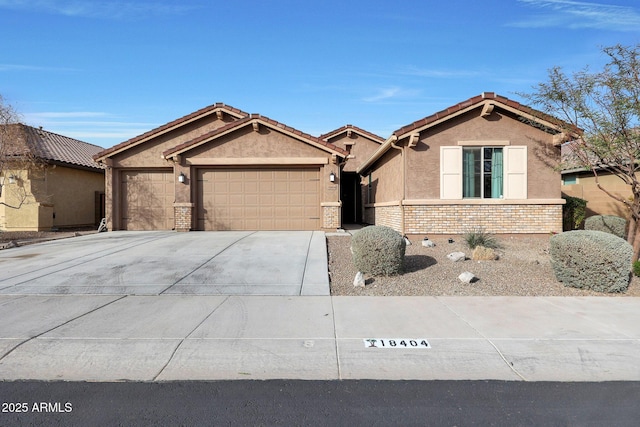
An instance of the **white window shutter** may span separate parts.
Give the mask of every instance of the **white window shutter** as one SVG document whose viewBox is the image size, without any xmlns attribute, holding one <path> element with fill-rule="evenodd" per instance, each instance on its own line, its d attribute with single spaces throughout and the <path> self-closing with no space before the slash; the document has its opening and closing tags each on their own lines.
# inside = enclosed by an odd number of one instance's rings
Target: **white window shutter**
<svg viewBox="0 0 640 427">
<path fill-rule="evenodd" d="M 445 146 L 440 148 L 440 199 L 462 199 L 462 147 L 456 146 Z"/>
<path fill-rule="evenodd" d="M 527 199 L 527 146 L 509 146 L 504 148 L 504 199 Z"/>
</svg>

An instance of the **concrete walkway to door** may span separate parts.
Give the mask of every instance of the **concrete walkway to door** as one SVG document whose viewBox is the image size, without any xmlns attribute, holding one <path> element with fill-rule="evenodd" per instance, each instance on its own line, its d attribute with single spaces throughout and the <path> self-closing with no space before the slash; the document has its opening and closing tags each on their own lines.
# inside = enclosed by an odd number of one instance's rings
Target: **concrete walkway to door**
<svg viewBox="0 0 640 427">
<path fill-rule="evenodd" d="M 329 295 L 325 233 L 312 231 L 256 232 L 244 231 L 179 233 L 173 232 L 138 232 L 116 231 L 59 240 L 0 251 L 0 294 L 97 294 L 142 295 L 177 294 L 206 295 Z"/>
</svg>

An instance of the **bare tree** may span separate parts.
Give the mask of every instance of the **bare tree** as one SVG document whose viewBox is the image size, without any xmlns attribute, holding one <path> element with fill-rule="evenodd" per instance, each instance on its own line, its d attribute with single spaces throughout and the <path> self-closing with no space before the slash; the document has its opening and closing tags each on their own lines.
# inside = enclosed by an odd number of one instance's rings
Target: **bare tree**
<svg viewBox="0 0 640 427">
<path fill-rule="evenodd" d="M 19 115 L 13 107 L 5 102 L 4 98 L 0 94 L 0 196 L 3 196 L 0 204 L 11 208 L 18 209 L 28 202 L 29 192 L 24 185 L 24 172 L 29 173 L 41 169 L 45 165 L 36 155 L 30 144 L 25 127 L 20 121 Z"/>
<path fill-rule="evenodd" d="M 618 45 L 604 48 L 603 53 L 609 58 L 602 71 L 592 72 L 587 68 L 568 76 L 560 67 L 550 69 L 547 82 L 539 83 L 532 94 L 519 94 L 546 113 L 559 118 L 569 125 L 583 129 L 582 138 L 571 143 L 573 166 L 582 167 L 594 174 L 597 187 L 610 197 L 622 203 L 628 209 L 630 222 L 627 239 L 634 247 L 634 261 L 640 257 L 640 183 L 637 173 L 640 168 L 640 85 L 640 44 L 631 47 Z M 627 198 L 606 188 L 598 179 L 604 173 L 614 174 L 628 186 L 633 197 Z M 571 129 L 565 129 L 568 135 Z"/>
</svg>

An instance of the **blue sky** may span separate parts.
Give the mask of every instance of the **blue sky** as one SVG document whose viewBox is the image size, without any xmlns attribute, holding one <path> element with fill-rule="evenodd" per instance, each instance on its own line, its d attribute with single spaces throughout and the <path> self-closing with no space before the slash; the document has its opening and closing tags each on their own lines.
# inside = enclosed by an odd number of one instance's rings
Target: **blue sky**
<svg viewBox="0 0 640 427">
<path fill-rule="evenodd" d="M 397 128 L 488 90 L 521 101 L 515 92 L 530 92 L 535 84 L 546 80 L 548 68 L 558 65 L 569 71 L 589 66 L 597 70 L 605 61 L 600 48 L 617 44 L 630 45 L 640 44 L 640 5 L 637 0 L 570 1 L 566 0 L 405 0 L 399 1 L 365 0 L 249 0 L 239 1 L 181 0 L 0 0 L 0 27 L 5 41 L 0 52 L 0 94 L 21 113 L 26 123 L 102 146 L 108 147 L 218 101 L 251 113 L 259 113 L 316 136 L 349 123 L 386 137 Z"/>
</svg>

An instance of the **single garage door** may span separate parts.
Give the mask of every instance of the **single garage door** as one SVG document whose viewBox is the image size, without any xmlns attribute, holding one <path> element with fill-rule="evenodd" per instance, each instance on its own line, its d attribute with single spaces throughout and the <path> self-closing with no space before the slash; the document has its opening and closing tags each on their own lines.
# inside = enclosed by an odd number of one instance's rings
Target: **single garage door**
<svg viewBox="0 0 640 427">
<path fill-rule="evenodd" d="M 245 168 L 239 169 L 221 168 L 219 169 L 202 169 L 198 171 L 198 229 L 203 230 L 316 230 L 320 228 L 320 168 L 268 168 Z"/>
<path fill-rule="evenodd" d="M 121 172 L 121 179 L 122 215 L 121 228 L 125 230 L 169 230 L 174 228 L 174 216 L 173 212 L 174 190 L 173 174 L 172 170 L 133 170 Z"/>
</svg>

